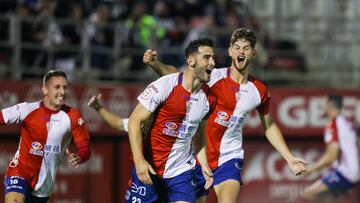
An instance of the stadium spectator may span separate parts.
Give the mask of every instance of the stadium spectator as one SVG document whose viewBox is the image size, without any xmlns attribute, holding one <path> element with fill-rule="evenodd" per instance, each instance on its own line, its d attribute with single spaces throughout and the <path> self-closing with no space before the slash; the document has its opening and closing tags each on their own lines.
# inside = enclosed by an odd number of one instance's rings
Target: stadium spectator
<svg viewBox="0 0 360 203">
<path fill-rule="evenodd" d="M 5 191 L 5 203 L 11 203 L 15 202 L 19 203 L 30 202 L 43 203 L 47 202 L 53 191 L 58 168 L 65 153 L 68 155 L 69 163 L 77 168 L 90 158 L 89 135 L 86 127 L 79 111 L 69 106 L 65 105 L 65 101 L 68 90 L 68 84 L 66 75 L 63 71 L 51 70 L 44 75 L 42 90 L 44 96 L 43 100 L 31 103 L 24 102 L 4 109 L 0 112 L 0 125 L 21 123 L 21 137 L 18 149 L 9 165 L 4 179 Z M 68 146 L 73 138 L 79 152 L 73 153 L 68 150 Z"/>
</svg>

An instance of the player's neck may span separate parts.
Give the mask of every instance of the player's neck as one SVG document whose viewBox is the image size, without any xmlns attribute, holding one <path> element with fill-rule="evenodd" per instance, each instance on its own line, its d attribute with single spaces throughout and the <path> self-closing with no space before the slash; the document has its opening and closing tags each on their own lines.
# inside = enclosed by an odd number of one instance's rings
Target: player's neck
<svg viewBox="0 0 360 203">
<path fill-rule="evenodd" d="M 61 106 L 57 105 L 52 105 L 50 101 L 49 100 L 45 98 L 43 101 L 44 106 L 48 109 L 52 111 L 57 111 L 61 109 Z"/>
<path fill-rule="evenodd" d="M 195 77 L 195 72 L 190 69 L 188 69 L 184 72 L 182 85 L 184 88 L 184 89 L 191 93 L 199 91 L 201 87 L 202 83 L 199 79 Z"/>
<path fill-rule="evenodd" d="M 248 80 L 248 77 L 249 73 L 248 68 L 242 69 L 244 70 L 239 70 L 233 66 L 230 69 L 230 78 L 236 82 L 240 84 L 246 84 Z"/>
</svg>

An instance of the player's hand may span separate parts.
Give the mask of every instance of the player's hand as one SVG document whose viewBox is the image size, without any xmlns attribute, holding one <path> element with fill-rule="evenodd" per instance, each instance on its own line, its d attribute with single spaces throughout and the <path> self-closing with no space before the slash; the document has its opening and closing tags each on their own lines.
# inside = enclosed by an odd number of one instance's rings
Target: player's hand
<svg viewBox="0 0 360 203">
<path fill-rule="evenodd" d="M 147 49 L 149 50 L 146 50 L 143 56 L 143 63 L 147 65 L 154 66 L 157 61 L 157 57 L 158 57 L 157 51 L 151 49 Z"/>
<path fill-rule="evenodd" d="M 308 168 L 307 169 L 304 173 L 304 174 L 302 175 L 307 177 L 315 173 L 316 172 L 318 172 L 314 169 L 316 168 L 310 167 Z"/>
<path fill-rule="evenodd" d="M 88 106 L 96 110 L 97 112 L 101 107 L 102 109 L 101 101 L 100 103 L 102 95 L 100 94 L 96 95 L 96 96 L 94 95 L 90 98 L 88 102 Z"/>
<path fill-rule="evenodd" d="M 306 166 L 308 164 L 305 160 L 298 158 L 295 157 L 293 158 L 292 159 L 288 161 L 288 164 L 293 173 L 298 176 L 299 175 L 301 175 L 305 173 L 307 169 Z"/>
<path fill-rule="evenodd" d="M 207 166 L 201 166 L 203 176 L 204 176 L 206 182 L 205 183 L 204 188 L 207 190 L 212 186 L 213 182 L 213 174 L 211 170 L 207 164 L 205 165 Z"/>
<path fill-rule="evenodd" d="M 70 150 L 68 149 L 66 149 L 66 155 L 67 153 L 69 163 L 75 167 L 75 168 L 79 168 L 80 164 L 81 164 L 81 160 L 79 156 L 78 156 L 74 153 L 70 152 Z"/>
<path fill-rule="evenodd" d="M 153 184 L 153 183 L 150 176 L 149 172 L 149 170 L 151 174 L 156 175 L 156 173 L 155 171 L 147 161 L 143 159 L 144 160 L 142 160 L 135 162 L 135 165 L 136 173 L 140 181 L 146 184 Z"/>
</svg>

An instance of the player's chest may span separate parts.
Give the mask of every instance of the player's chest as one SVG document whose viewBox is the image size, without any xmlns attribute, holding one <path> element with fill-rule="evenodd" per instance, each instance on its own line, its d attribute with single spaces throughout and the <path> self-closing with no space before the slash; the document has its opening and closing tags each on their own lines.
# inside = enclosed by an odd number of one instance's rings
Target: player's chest
<svg viewBox="0 0 360 203">
<path fill-rule="evenodd" d="M 207 96 L 203 93 L 190 94 L 186 93 L 179 93 L 181 94 L 176 94 L 172 95 L 166 100 L 162 106 L 162 110 L 168 114 L 170 116 L 176 117 L 180 119 L 187 118 L 185 119 L 195 123 L 200 122 L 203 118 L 209 111 L 209 103 L 207 99 Z"/>
<path fill-rule="evenodd" d="M 36 114 L 29 117 L 24 120 L 24 125 L 26 129 L 31 135 L 35 140 L 42 139 L 51 140 L 55 142 L 61 141 L 63 137 L 70 129 L 70 121 L 68 117 L 61 113 L 53 114 L 48 114 L 40 112 Z"/>
<path fill-rule="evenodd" d="M 218 99 L 218 101 L 216 109 L 219 111 L 224 111 L 230 113 L 247 113 L 251 111 L 255 108 L 260 104 L 260 100 L 259 93 L 253 87 L 249 86 L 241 85 L 243 86 L 235 85 L 231 85 L 224 83 L 215 88 L 211 88 L 213 89 Z"/>
</svg>

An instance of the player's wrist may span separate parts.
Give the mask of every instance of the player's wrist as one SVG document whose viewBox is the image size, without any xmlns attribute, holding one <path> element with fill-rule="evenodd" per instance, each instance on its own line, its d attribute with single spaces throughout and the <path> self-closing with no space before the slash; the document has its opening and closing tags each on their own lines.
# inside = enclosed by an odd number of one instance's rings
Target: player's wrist
<svg viewBox="0 0 360 203">
<path fill-rule="evenodd" d="M 99 112 L 103 107 L 103 106 L 99 104 L 95 104 L 93 107 L 95 110 Z"/>
</svg>

